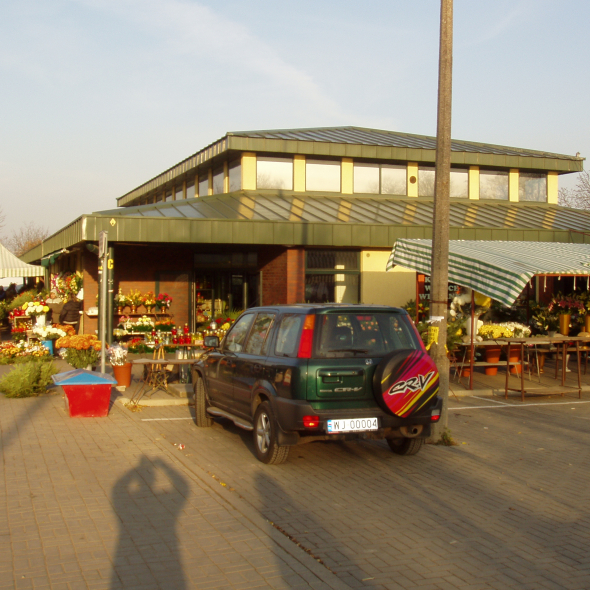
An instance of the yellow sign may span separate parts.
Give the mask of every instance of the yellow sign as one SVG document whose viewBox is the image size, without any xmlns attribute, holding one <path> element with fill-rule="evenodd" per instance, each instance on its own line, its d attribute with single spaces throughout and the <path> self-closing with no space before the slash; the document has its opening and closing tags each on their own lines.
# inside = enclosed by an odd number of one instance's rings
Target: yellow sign
<svg viewBox="0 0 590 590">
<path fill-rule="evenodd" d="M 429 350 L 433 343 L 438 345 L 439 331 L 439 327 L 429 326 L 428 328 L 426 350 Z"/>
</svg>

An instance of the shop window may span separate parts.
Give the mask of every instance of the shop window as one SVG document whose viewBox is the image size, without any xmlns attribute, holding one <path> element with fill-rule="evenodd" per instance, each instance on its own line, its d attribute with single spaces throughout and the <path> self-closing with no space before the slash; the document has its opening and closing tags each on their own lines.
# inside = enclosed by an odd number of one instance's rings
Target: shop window
<svg viewBox="0 0 590 590">
<path fill-rule="evenodd" d="M 213 169 L 213 194 L 220 194 L 224 192 L 224 171 L 223 166 L 220 166 Z"/>
<path fill-rule="evenodd" d="M 195 196 L 195 184 L 194 180 L 190 180 L 192 181 L 187 181 L 186 190 L 186 197 L 187 199 L 196 197 Z"/>
<path fill-rule="evenodd" d="M 209 180 L 208 179 L 208 172 L 206 171 L 203 173 L 199 174 L 198 179 L 198 195 L 199 197 L 208 195 Z"/>
<path fill-rule="evenodd" d="M 293 190 L 293 160 L 289 158 L 281 158 L 257 157 L 257 189 L 274 189 Z"/>
<path fill-rule="evenodd" d="M 519 175 L 519 200 L 522 201 L 547 202 L 547 180 L 545 174 L 535 173 L 525 173 L 521 172 Z"/>
<path fill-rule="evenodd" d="M 435 171 L 434 167 L 426 167 L 420 166 L 418 172 L 418 196 L 423 197 L 434 197 L 435 181 Z"/>
<path fill-rule="evenodd" d="M 360 295 L 359 253 L 352 251 L 331 251 L 311 250 L 306 253 L 305 301 L 312 303 L 323 303 L 327 302 L 346 303 L 358 303 Z"/>
<path fill-rule="evenodd" d="M 480 170 L 480 199 L 499 200 L 508 200 L 509 190 L 509 177 L 508 172 Z"/>
<path fill-rule="evenodd" d="M 241 160 L 235 160 L 229 164 L 229 192 L 241 190 Z"/>
<path fill-rule="evenodd" d="M 341 188 L 341 162 L 314 160 L 306 160 L 306 190 L 313 191 L 340 192 Z"/>
<path fill-rule="evenodd" d="M 407 193 L 407 171 L 406 166 L 388 165 L 383 165 L 381 168 L 381 194 L 406 195 Z"/>
<path fill-rule="evenodd" d="M 378 164 L 366 164 L 354 163 L 354 193 L 361 193 L 378 194 L 380 186 L 380 170 Z"/>
<path fill-rule="evenodd" d="M 457 198 L 468 198 L 468 171 L 464 169 L 452 169 L 450 175 L 450 197 Z"/>
</svg>

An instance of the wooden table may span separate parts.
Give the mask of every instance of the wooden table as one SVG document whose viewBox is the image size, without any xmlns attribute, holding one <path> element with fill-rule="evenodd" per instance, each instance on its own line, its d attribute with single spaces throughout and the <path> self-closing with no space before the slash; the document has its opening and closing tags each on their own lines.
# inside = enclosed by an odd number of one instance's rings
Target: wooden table
<svg viewBox="0 0 590 590">
<path fill-rule="evenodd" d="M 562 336 L 560 335 L 551 337 L 547 336 L 527 338 L 510 337 L 497 339 L 497 343 L 504 343 L 507 347 L 507 359 L 509 359 L 510 350 L 511 346 L 515 346 L 520 347 L 522 364 L 524 357 L 524 350 L 526 346 L 532 346 L 547 345 L 554 347 L 557 355 L 556 361 L 555 380 L 558 376 L 558 361 L 561 353 L 561 368 L 562 372 L 561 381 L 562 390 L 553 390 L 549 393 L 559 393 L 563 396 L 565 392 L 574 389 L 578 390 L 579 398 L 581 398 L 581 375 L 580 352 L 580 342 L 590 342 L 588 337 L 568 336 Z M 571 345 L 575 343 L 575 348 L 577 372 L 577 387 L 565 385 L 567 360 L 568 351 L 572 350 Z M 508 382 L 509 364 L 507 360 L 507 372 L 505 388 L 505 400 L 508 396 L 508 391 L 520 391 L 521 395 L 521 400 L 524 401 L 527 391 L 524 386 L 524 370 L 521 370 L 521 381 L 519 389 L 508 388 Z M 542 390 L 537 389 L 535 392 L 539 394 Z M 530 388 L 528 392 L 534 392 Z"/>
</svg>

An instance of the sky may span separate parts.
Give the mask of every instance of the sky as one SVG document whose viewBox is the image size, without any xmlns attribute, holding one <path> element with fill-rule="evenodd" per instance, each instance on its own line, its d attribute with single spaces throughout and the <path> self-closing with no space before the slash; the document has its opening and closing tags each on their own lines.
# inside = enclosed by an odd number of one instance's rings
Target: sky
<svg viewBox="0 0 590 590">
<path fill-rule="evenodd" d="M 227 131 L 334 126 L 359 126 L 435 136 L 436 124 L 440 0 L 354 1 L 332 0 L 3 0 L 0 30 L 0 208 L 5 217 L 0 237 L 31 223 L 54 233 L 84 213 L 114 208 L 119 197 L 225 135 Z M 586 0 L 454 0 L 453 138 L 590 157 L 589 62 L 590 52 L 590 3 Z M 574 187 L 577 175 L 560 176 L 560 187 Z"/>
</svg>

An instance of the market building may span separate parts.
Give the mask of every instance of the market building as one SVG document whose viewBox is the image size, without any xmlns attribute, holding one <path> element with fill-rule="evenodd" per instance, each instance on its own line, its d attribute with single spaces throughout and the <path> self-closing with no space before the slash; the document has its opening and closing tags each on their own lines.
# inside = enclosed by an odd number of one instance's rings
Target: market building
<svg viewBox="0 0 590 590">
<path fill-rule="evenodd" d="M 22 257 L 26 262 L 45 265 L 49 273 L 78 270 L 84 274 L 84 309 L 95 306 L 98 283 L 97 257 L 85 246 L 97 243 L 99 232 L 108 230 L 114 291 L 134 289 L 169 294 L 173 299 L 172 311 L 178 324 L 188 323 L 192 328 L 207 313 L 278 303 L 337 301 L 401 305 L 416 296 L 415 272 L 397 268 L 387 274 L 386 266 L 393 245 L 398 238 L 431 238 L 436 138 L 354 127 L 232 132 L 119 198 L 115 209 L 80 216 Z M 456 140 L 452 144 L 450 238 L 454 240 L 486 240 L 582 243 L 590 242 L 590 213 L 558 206 L 558 176 L 583 170 L 583 157 Z M 96 330 L 96 318 L 84 315 L 84 332 Z"/>
</svg>

